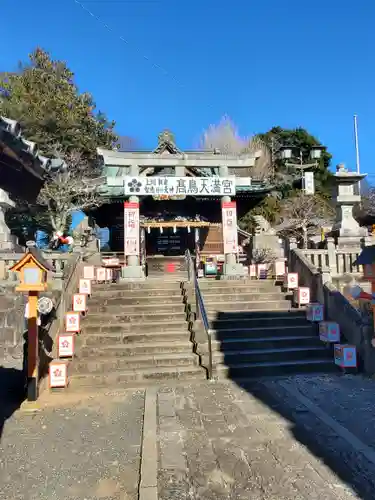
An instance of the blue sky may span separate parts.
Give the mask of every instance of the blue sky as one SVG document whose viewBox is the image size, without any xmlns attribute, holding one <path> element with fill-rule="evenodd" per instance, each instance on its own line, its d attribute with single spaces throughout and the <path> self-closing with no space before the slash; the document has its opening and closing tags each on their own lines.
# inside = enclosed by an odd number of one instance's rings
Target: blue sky
<svg viewBox="0 0 375 500">
<path fill-rule="evenodd" d="M 361 170 L 372 174 L 375 183 L 375 164 L 371 138 L 375 136 L 375 0 L 316 0 L 312 2 L 297 0 L 230 0 L 93 0 L 82 3 L 103 21 L 98 22 L 72 0 L 2 0 L 2 49 L 0 53 L 0 70 L 12 70 L 37 45 L 49 50 L 55 58 L 64 59 L 75 73 L 80 90 L 92 92 L 100 109 L 117 122 L 117 129 L 120 134 L 134 136 L 143 147 L 153 147 L 158 131 L 166 127 L 172 129 L 181 148 L 195 147 L 203 129 L 227 113 L 236 123 L 243 135 L 263 131 L 275 125 L 286 127 L 303 126 L 320 139 L 334 155 L 334 164 L 344 161 L 350 168 L 355 169 L 352 116 L 358 113 L 360 138 Z"/>
</svg>

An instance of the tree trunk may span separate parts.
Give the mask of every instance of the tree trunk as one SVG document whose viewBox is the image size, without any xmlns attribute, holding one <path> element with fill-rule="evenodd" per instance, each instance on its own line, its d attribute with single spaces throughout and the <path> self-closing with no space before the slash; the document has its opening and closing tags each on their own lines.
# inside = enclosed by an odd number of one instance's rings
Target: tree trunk
<svg viewBox="0 0 375 500">
<path fill-rule="evenodd" d="M 308 241 L 307 228 L 305 227 L 302 228 L 303 234 L 303 248 L 306 249 L 308 248 Z"/>
</svg>

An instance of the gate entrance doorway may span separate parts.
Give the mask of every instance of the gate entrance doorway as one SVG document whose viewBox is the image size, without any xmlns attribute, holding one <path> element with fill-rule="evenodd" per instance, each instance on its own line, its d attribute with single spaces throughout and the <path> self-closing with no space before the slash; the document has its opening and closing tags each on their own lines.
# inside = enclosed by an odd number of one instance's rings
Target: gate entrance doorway
<svg viewBox="0 0 375 500">
<path fill-rule="evenodd" d="M 184 256 L 187 249 L 193 252 L 195 248 L 194 235 L 193 230 L 189 233 L 186 228 L 178 227 L 175 228 L 169 227 L 150 230 L 151 231 L 145 235 L 146 253 L 147 256 Z"/>
</svg>

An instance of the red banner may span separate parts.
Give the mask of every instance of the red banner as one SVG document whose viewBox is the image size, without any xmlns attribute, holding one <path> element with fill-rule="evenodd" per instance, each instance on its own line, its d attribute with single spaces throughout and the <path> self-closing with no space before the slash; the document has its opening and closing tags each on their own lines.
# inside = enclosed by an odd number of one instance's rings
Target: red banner
<svg viewBox="0 0 375 500">
<path fill-rule="evenodd" d="M 238 249 L 238 238 L 237 221 L 236 202 L 222 202 L 222 222 L 223 230 L 224 252 L 226 254 L 233 253 L 237 253 Z"/>
<path fill-rule="evenodd" d="M 133 202 L 124 202 L 124 250 L 125 256 L 139 255 L 140 251 L 140 235 L 139 212 L 139 203 Z"/>
</svg>

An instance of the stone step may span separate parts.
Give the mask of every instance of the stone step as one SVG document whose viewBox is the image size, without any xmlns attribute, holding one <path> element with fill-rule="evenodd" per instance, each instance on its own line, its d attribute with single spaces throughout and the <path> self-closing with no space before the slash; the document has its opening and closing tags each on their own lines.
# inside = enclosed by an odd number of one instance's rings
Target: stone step
<svg viewBox="0 0 375 500">
<path fill-rule="evenodd" d="M 266 326 L 271 326 L 277 324 L 278 326 L 287 325 L 298 325 L 296 324 L 304 325 L 307 323 L 306 316 L 306 312 L 290 310 L 286 311 L 229 311 L 225 312 L 221 311 L 207 311 L 207 317 L 210 322 L 212 328 L 241 328 L 247 326 L 257 326 L 261 327 Z"/>
<path fill-rule="evenodd" d="M 91 359 L 74 360 L 72 369 L 72 373 L 97 374 L 103 374 L 118 371 L 142 369 L 148 369 L 164 367 L 174 367 L 177 369 L 182 366 L 194 366 L 199 365 L 199 358 L 191 352 L 185 353 L 172 353 L 145 355 L 133 355 L 121 357 L 100 357 L 97 359 Z"/>
<path fill-rule="evenodd" d="M 77 355 L 77 359 L 100 358 L 122 357 L 126 358 L 138 355 L 147 355 L 164 354 L 180 353 L 182 354 L 191 353 L 193 349 L 193 345 L 188 338 L 186 341 L 161 342 L 151 341 L 143 343 L 139 342 L 130 344 L 116 344 L 93 346 L 85 346 L 81 348 Z"/>
<path fill-rule="evenodd" d="M 204 297 L 215 294 L 220 295 L 224 294 L 228 295 L 257 294 L 275 293 L 277 292 L 282 293 L 281 288 L 272 284 L 266 287 L 264 286 L 242 286 L 238 287 L 234 286 L 214 287 L 205 287 L 207 288 L 200 287 L 201 292 Z M 195 295 L 195 290 L 187 288 L 188 292 L 193 296 Z"/>
<path fill-rule="evenodd" d="M 225 353 L 240 350 L 273 349 L 295 347 L 322 346 L 321 342 L 317 336 L 313 335 L 292 335 L 276 337 L 272 336 L 256 337 L 252 338 L 244 337 L 237 337 L 235 332 L 233 332 L 234 338 L 226 338 L 219 340 L 216 335 L 213 335 L 212 346 L 213 351 L 217 351 Z M 203 353 L 207 350 L 207 344 L 199 344 L 199 351 Z"/>
<path fill-rule="evenodd" d="M 337 372 L 338 370 L 334 363 L 333 358 L 323 358 L 321 359 L 305 359 L 277 362 L 250 363 L 236 364 L 235 366 L 219 365 L 216 366 L 216 374 L 219 379 L 224 379 L 245 380 L 251 378 L 255 378 L 267 376 L 281 376 L 294 374 L 311 373 L 322 373 Z"/>
<path fill-rule="evenodd" d="M 220 293 L 209 293 L 203 292 L 203 299 L 205 305 L 212 303 L 219 302 L 245 302 L 243 301 L 252 302 L 263 302 L 285 300 L 285 295 L 279 291 L 268 292 L 260 293 L 249 292 L 247 291 L 243 293 L 236 291 L 228 294 Z"/>
<path fill-rule="evenodd" d="M 277 310 L 288 311 L 291 309 L 291 305 L 290 301 L 286 300 L 273 300 L 271 301 L 262 301 L 242 302 L 244 301 L 225 303 L 227 302 L 211 302 L 207 304 L 205 303 L 206 310 L 209 314 L 215 311 L 224 312 L 240 312 L 252 310 L 255 311 L 275 311 Z"/>
<path fill-rule="evenodd" d="M 224 340 L 232 338 L 264 338 L 265 340 L 270 337 L 273 338 L 284 337 L 292 335 L 302 337 L 311 336 L 314 332 L 314 328 L 308 323 L 304 325 L 282 326 L 277 325 L 261 327 L 257 326 L 240 328 L 230 328 L 212 329 L 212 336 L 217 340 Z"/>
<path fill-rule="evenodd" d="M 73 374 L 70 378 L 70 383 L 69 387 L 74 391 L 80 388 L 91 387 L 99 388 L 102 387 L 118 388 L 123 387 L 131 387 L 133 383 L 146 383 L 150 382 L 157 383 L 162 383 L 168 381 L 187 380 L 185 381 L 196 380 L 206 380 L 206 371 L 201 367 L 196 366 L 166 367 L 155 367 L 150 368 L 136 369 L 103 374 L 93 374 L 89 373 L 85 374 Z"/>
<path fill-rule="evenodd" d="M 152 289 L 154 288 L 158 290 L 162 289 L 167 290 L 180 290 L 180 281 L 173 280 L 172 281 L 162 278 L 155 279 L 149 278 L 144 280 L 138 281 L 122 281 L 118 283 L 100 284 L 93 284 L 93 290 L 105 291 L 116 290 L 141 290 Z"/>
<path fill-rule="evenodd" d="M 275 280 L 270 279 L 262 280 L 252 280 L 248 279 L 238 280 L 226 280 L 204 279 L 199 279 L 198 282 L 201 290 L 211 289 L 228 288 L 258 288 L 270 288 L 275 287 Z"/>
<path fill-rule="evenodd" d="M 116 307 L 114 311 L 108 312 L 96 312 L 91 310 L 83 322 L 83 327 L 91 323 L 97 324 L 98 322 L 107 324 L 114 323 L 140 323 L 144 321 L 149 322 L 154 322 L 156 326 L 159 321 L 174 321 L 178 320 L 182 321 L 186 321 L 186 314 L 180 307 L 178 311 L 164 312 L 146 312 L 143 310 L 135 311 L 134 308 L 129 312 L 124 311 Z"/>
<path fill-rule="evenodd" d="M 107 299 L 108 298 L 135 297 L 156 297 L 160 296 L 177 297 L 182 297 L 182 290 L 179 286 L 175 286 L 171 289 L 159 288 L 147 288 L 149 287 L 133 289 L 133 290 L 119 288 L 115 285 L 113 288 L 106 290 L 94 289 L 93 299 L 103 298 Z"/>
<path fill-rule="evenodd" d="M 176 311 L 177 312 L 184 312 L 184 305 L 182 302 L 178 304 L 158 304 L 158 302 L 153 303 L 138 304 L 104 305 L 96 305 L 90 306 L 89 315 L 100 313 L 109 314 L 115 314 L 116 316 L 129 314 L 130 315 L 139 315 L 143 316 L 145 315 L 157 313 L 162 314 L 172 314 Z"/>
<path fill-rule="evenodd" d="M 98 307 L 111 306 L 143 305 L 159 307 L 159 305 L 170 304 L 180 305 L 183 304 L 183 298 L 181 294 L 176 296 L 166 295 L 141 295 L 143 296 L 138 295 L 134 296 L 133 292 L 129 292 L 127 296 L 113 297 L 114 296 L 104 297 L 100 297 L 90 298 L 88 305 L 89 309 Z"/>
<path fill-rule="evenodd" d="M 320 346 L 288 347 L 287 348 L 255 349 L 247 349 L 235 351 L 218 352 L 214 352 L 213 359 L 215 364 L 224 364 L 231 367 L 246 363 L 279 362 L 318 359 L 328 359 L 332 364 L 333 360 L 332 352 L 322 345 Z M 208 357 L 204 355 L 204 360 L 207 362 Z"/>
<path fill-rule="evenodd" d="M 173 342 L 182 342 L 190 339 L 191 335 L 189 331 L 185 330 L 162 332 L 156 331 L 148 333 L 137 333 L 113 334 L 101 333 L 82 336 L 81 334 L 82 339 L 79 339 L 83 347 L 103 346 L 104 345 L 109 346 L 117 343 L 119 346 L 124 345 L 131 345 L 135 343 L 162 342 L 172 343 Z"/>
<path fill-rule="evenodd" d="M 151 333 L 156 331 L 160 332 L 177 331 L 187 331 L 188 323 L 183 319 L 180 321 L 158 321 L 156 324 L 154 320 L 150 322 L 144 321 L 140 321 L 139 323 L 107 322 L 84 322 L 82 332 L 83 336 L 87 334 L 88 335 L 100 333 L 117 334 L 125 333 L 130 331 L 133 333 Z"/>
</svg>

